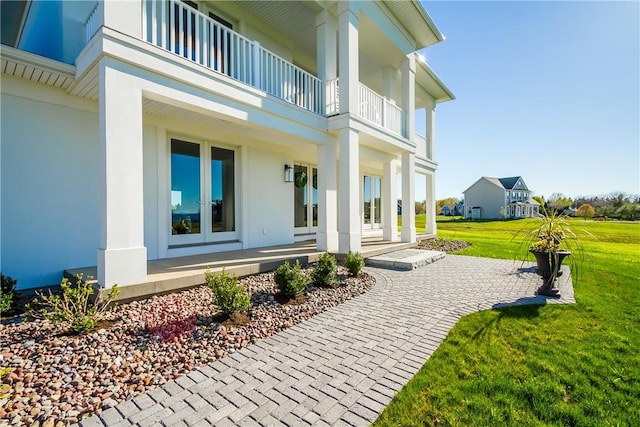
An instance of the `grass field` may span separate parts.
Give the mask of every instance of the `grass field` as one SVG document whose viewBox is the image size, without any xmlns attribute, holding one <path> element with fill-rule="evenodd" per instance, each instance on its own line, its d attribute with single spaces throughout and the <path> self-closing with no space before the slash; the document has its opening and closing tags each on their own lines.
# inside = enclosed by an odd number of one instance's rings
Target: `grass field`
<svg viewBox="0 0 640 427">
<path fill-rule="evenodd" d="M 574 286 L 577 304 L 569 306 L 525 306 L 479 312 L 463 318 L 421 370 L 398 394 L 377 420 L 375 425 L 512 425 L 639 426 L 640 420 L 640 223 L 596 222 L 571 219 L 571 227 L 582 239 L 587 255 Z M 512 236 L 530 220 L 481 222 L 470 222 L 438 218 L 438 237 L 469 241 L 472 245 L 459 254 L 500 258 L 513 258 L 519 242 Z"/>
</svg>

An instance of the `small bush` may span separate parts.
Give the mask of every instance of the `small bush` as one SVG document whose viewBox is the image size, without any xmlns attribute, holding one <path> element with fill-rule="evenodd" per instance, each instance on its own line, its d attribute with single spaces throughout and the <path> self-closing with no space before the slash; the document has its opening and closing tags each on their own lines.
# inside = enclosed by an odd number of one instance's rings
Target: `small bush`
<svg viewBox="0 0 640 427">
<path fill-rule="evenodd" d="M 349 251 L 346 256 L 344 264 L 347 269 L 352 276 L 357 276 L 365 265 L 364 257 L 358 252 L 353 253 Z"/>
<path fill-rule="evenodd" d="M 298 261 L 292 267 L 287 260 L 286 262 L 277 268 L 274 273 L 274 279 L 278 287 L 280 293 L 287 298 L 294 298 L 302 295 L 305 291 L 307 283 L 307 279 L 302 271 L 300 264 Z"/>
<path fill-rule="evenodd" d="M 80 333 L 94 329 L 97 323 L 106 311 L 110 303 L 120 292 L 117 285 L 113 286 L 108 294 L 98 300 L 91 296 L 96 292 L 91 284 L 83 280 L 83 275 L 76 275 L 76 285 L 64 277 L 60 285 L 62 291 L 61 294 L 53 294 L 50 289 L 47 295 L 36 291 L 37 297 L 33 299 L 31 303 L 25 305 L 27 316 L 48 320 L 55 324 L 61 323 L 66 324 L 71 332 Z"/>
<path fill-rule="evenodd" d="M 331 286 L 336 282 L 337 266 L 337 262 L 335 257 L 329 253 L 325 252 L 319 259 L 315 267 L 311 271 L 311 278 L 314 284 L 326 287 Z"/>
<path fill-rule="evenodd" d="M 16 282 L 11 277 L 0 274 L 0 313 L 4 313 L 14 308 L 17 302 L 17 294 L 15 290 Z"/>
<path fill-rule="evenodd" d="M 238 277 L 234 274 L 233 276 L 229 275 L 223 267 L 221 273 L 211 273 L 208 268 L 205 274 L 207 286 L 213 291 L 215 298 L 216 304 L 225 316 L 230 316 L 235 313 L 245 311 L 249 308 L 251 304 L 250 295 L 241 285 L 237 284 Z"/>
</svg>

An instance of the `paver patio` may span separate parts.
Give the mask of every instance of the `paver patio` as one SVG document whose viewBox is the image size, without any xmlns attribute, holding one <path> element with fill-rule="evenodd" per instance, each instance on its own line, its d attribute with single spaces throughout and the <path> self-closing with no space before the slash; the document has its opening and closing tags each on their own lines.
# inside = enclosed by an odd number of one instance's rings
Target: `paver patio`
<svg viewBox="0 0 640 427">
<path fill-rule="evenodd" d="M 551 299 L 533 295 L 541 282 L 529 263 L 524 266 L 515 261 L 449 255 L 434 263 L 408 272 L 366 268 L 378 283 L 367 293 L 207 366 L 82 421 L 81 426 L 165 425 L 170 426 L 344 425 L 365 426 L 372 422 L 407 381 L 412 378 L 445 338 L 452 327 L 462 316 L 476 311 L 515 304 L 575 303 L 571 279 L 567 268 L 558 283 L 563 298 Z"/>
</svg>

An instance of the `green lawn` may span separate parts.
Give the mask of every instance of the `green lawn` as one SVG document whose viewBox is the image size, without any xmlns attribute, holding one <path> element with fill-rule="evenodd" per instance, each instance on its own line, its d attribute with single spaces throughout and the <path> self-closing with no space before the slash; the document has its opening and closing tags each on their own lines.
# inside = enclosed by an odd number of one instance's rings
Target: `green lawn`
<svg viewBox="0 0 640 427">
<path fill-rule="evenodd" d="M 526 306 L 479 312 L 463 318 L 421 370 L 398 394 L 374 425 L 517 425 L 640 426 L 640 223 L 602 222 L 571 220 L 572 229 L 581 236 L 588 255 L 574 284 L 578 304 L 567 306 Z M 512 259 L 519 243 L 512 238 L 529 220 L 476 222 L 438 218 L 438 236 L 445 238 L 465 240 L 473 244 L 460 254 Z"/>
</svg>

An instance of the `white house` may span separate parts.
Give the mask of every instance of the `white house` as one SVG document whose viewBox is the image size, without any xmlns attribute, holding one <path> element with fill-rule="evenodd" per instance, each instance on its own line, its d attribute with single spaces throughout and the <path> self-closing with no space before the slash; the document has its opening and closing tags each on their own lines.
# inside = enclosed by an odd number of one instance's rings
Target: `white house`
<svg viewBox="0 0 640 427">
<path fill-rule="evenodd" d="M 316 239 L 318 249 L 339 253 L 360 250 L 364 234 L 376 232 L 388 241 L 414 242 L 416 234 L 413 210 L 407 210 L 400 235 L 397 231 L 397 199 L 413 207 L 415 174 L 427 180 L 427 232 L 435 233 L 435 182 L 434 129 L 436 104 L 455 98 L 416 51 L 444 40 L 442 35 L 419 1 L 182 1 L 176 0 L 38 1 L 2 2 L 1 168 L 0 269 L 26 288 L 58 283 L 65 269 L 97 265 L 98 282 L 106 287 L 144 282 L 149 260 L 292 243 L 304 239 Z M 416 113 L 426 121 L 426 136 L 415 133 Z M 402 176 L 402 195 L 396 195 L 397 174 Z"/>
<path fill-rule="evenodd" d="M 476 219 L 521 218 L 534 217 L 538 212 L 540 207 L 539 203 L 531 198 L 532 193 L 526 185 L 521 176 L 504 178 L 482 177 L 463 192 L 465 205 L 463 210 L 465 218 Z"/>
</svg>

